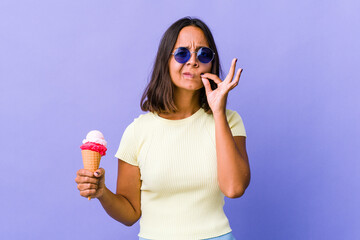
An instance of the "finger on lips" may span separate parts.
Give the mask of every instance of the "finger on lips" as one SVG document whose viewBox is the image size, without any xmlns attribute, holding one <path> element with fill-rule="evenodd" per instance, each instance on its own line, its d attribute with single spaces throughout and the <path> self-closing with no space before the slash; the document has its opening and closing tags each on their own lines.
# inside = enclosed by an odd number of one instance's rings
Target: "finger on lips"
<svg viewBox="0 0 360 240">
<path fill-rule="evenodd" d="M 222 82 L 222 81 L 217 75 L 210 73 L 205 73 L 201 75 L 201 78 L 213 80 L 214 82 L 218 84 Z"/>
<path fill-rule="evenodd" d="M 218 84 L 223 82 L 222 81 L 219 77 L 218 78 L 215 74 L 216 77 L 212 78 L 211 80 L 212 80 L 216 83 Z"/>
<path fill-rule="evenodd" d="M 230 67 L 230 70 L 227 76 L 224 80 L 224 81 L 229 82 L 231 82 L 233 79 L 235 72 L 237 60 L 237 58 L 234 58 Z M 210 79 L 214 81 L 214 82 L 218 84 L 223 82 L 216 74 L 208 73 L 202 73 L 200 75 L 202 79 Z M 239 77 L 243 69 L 241 68 L 237 70 L 236 77 L 236 78 Z"/>
</svg>

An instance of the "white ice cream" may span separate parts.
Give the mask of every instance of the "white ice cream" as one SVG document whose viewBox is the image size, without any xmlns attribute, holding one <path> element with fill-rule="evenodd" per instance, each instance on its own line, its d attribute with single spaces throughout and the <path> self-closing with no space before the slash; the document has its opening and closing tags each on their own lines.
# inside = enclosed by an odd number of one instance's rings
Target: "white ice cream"
<svg viewBox="0 0 360 240">
<path fill-rule="evenodd" d="M 86 139 L 85 139 L 81 142 L 84 144 L 88 142 L 92 142 L 100 144 L 106 147 L 107 145 L 106 139 L 105 141 L 103 134 L 100 131 L 96 130 L 92 130 L 87 134 Z"/>
</svg>

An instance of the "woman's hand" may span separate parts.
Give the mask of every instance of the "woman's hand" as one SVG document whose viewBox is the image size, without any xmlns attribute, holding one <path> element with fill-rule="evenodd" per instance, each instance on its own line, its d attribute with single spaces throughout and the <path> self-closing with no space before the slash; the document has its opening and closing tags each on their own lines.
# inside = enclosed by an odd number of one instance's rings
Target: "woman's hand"
<svg viewBox="0 0 360 240">
<path fill-rule="evenodd" d="M 77 175 L 74 181 L 78 184 L 77 187 L 80 191 L 80 195 L 84 197 L 99 198 L 103 195 L 105 187 L 105 170 L 102 168 L 98 168 L 94 173 L 90 171 L 85 169 L 81 169 L 77 171 Z"/>
<path fill-rule="evenodd" d="M 235 58 L 232 62 L 229 73 L 223 82 L 217 75 L 209 73 L 205 73 L 201 75 L 201 78 L 205 87 L 207 98 L 208 103 L 214 115 L 220 113 L 225 113 L 226 109 L 226 102 L 229 91 L 236 87 L 239 81 L 242 70 L 243 69 L 239 68 L 233 80 L 235 72 L 235 68 L 237 59 Z M 213 80 L 217 85 L 217 89 L 212 90 L 208 79 Z"/>
</svg>

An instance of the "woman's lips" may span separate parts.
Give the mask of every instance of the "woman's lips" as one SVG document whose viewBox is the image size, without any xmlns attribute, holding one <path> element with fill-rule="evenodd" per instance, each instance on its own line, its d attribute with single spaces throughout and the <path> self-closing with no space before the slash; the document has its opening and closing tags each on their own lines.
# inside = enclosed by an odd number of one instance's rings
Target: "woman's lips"
<svg viewBox="0 0 360 240">
<path fill-rule="evenodd" d="M 183 76 L 186 78 L 194 78 L 195 75 L 188 72 L 184 72 L 186 73 L 183 73 Z"/>
</svg>

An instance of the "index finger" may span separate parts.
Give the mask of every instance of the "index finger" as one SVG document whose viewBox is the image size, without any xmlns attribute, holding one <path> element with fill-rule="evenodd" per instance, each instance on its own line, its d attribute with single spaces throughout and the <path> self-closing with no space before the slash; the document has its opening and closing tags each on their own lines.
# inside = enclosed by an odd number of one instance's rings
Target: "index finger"
<svg viewBox="0 0 360 240">
<path fill-rule="evenodd" d="M 81 169 L 77 171 L 77 175 L 85 177 L 94 177 L 94 173 L 92 171 L 85 169 Z"/>
</svg>

